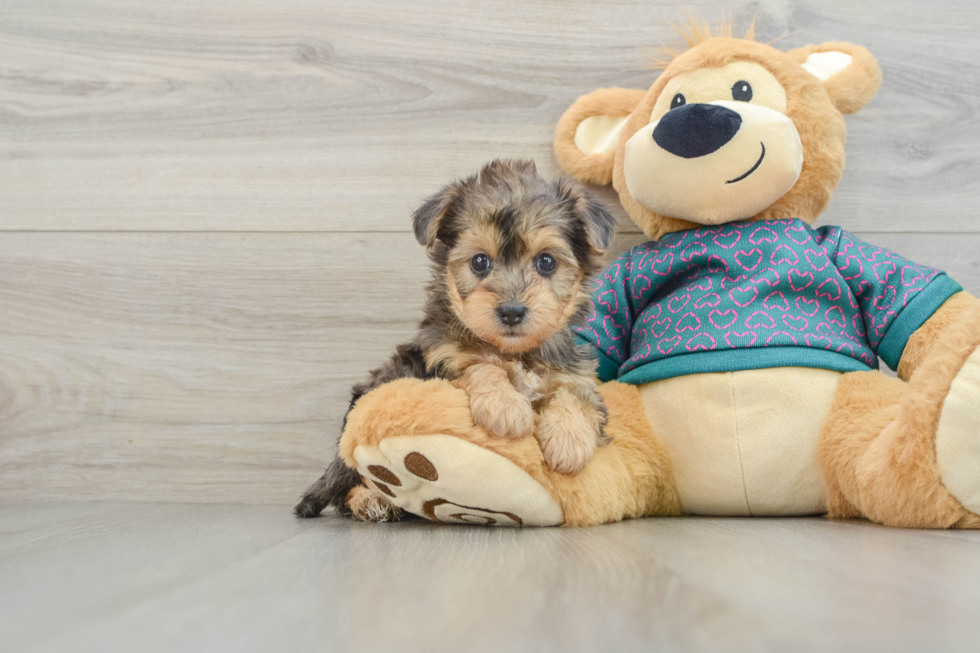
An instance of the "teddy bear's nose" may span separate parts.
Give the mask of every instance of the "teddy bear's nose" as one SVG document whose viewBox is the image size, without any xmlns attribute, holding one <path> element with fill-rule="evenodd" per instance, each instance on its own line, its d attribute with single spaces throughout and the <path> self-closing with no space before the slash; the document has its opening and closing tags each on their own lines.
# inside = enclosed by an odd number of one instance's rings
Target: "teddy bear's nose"
<svg viewBox="0 0 980 653">
<path fill-rule="evenodd" d="M 660 120 L 653 132 L 653 138 L 660 147 L 673 154 L 685 158 L 694 158 L 713 153 L 730 141 L 739 130 L 742 120 L 738 113 L 725 107 L 713 104 L 691 103 L 668 111 Z"/>
</svg>

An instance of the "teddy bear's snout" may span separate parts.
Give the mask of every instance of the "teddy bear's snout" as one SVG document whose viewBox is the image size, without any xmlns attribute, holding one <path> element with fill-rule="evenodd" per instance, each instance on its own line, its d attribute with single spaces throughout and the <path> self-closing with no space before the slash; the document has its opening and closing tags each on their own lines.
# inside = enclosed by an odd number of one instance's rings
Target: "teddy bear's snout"
<svg viewBox="0 0 980 653">
<path fill-rule="evenodd" d="M 742 124 L 742 118 L 736 111 L 716 104 L 693 103 L 671 109 L 660 120 L 652 134 L 654 141 L 667 152 L 683 158 L 695 158 L 710 154 L 718 150 L 730 141 L 735 136 Z"/>
</svg>

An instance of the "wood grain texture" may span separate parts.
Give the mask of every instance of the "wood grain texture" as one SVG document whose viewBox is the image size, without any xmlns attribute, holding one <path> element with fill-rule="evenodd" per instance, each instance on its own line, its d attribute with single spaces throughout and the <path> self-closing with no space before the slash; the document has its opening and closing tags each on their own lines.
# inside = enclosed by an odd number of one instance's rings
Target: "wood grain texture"
<svg viewBox="0 0 980 653">
<path fill-rule="evenodd" d="M 918 0 L 803 0 L 659 2 L 525 1 L 495 4 L 469 0 L 450 3 L 323 0 L 218 0 L 206 3 L 161 3 L 148 0 L 6 0 L 0 7 L 0 230 L 173 230 L 406 231 L 406 218 L 421 198 L 494 156 L 532 156 L 548 175 L 557 171 L 550 144 L 557 118 L 577 96 L 603 86 L 648 87 L 656 73 L 646 69 L 650 47 L 680 42 L 670 23 L 684 22 L 684 11 L 745 27 L 758 13 L 760 39 L 780 38 L 783 49 L 831 39 L 866 44 L 879 58 L 886 78 L 879 97 L 862 113 L 850 118 L 849 165 L 826 219 L 856 231 L 977 232 L 980 131 L 980 6 L 973 0 L 948 1 L 927 6 Z"/>
<path fill-rule="evenodd" d="M 0 507 L 0 649 L 13 653 L 51 651 L 188 651 L 494 651 L 841 651 L 975 651 L 980 629 L 980 558 L 974 533 L 910 531 L 813 519 L 651 519 L 578 530 L 450 527 L 420 522 L 381 525 L 357 524 L 331 516 L 300 522 L 281 507 L 102 504 L 75 503 Z"/>
<path fill-rule="evenodd" d="M 874 104 L 850 120 L 849 168 L 823 223 L 837 223 L 922 262 L 943 267 L 978 295 L 980 162 L 978 5 L 966 0 L 926 7 L 912 0 L 855 3 L 843 0 L 648 2 L 422 0 L 411 3 L 328 0 L 169 2 L 142 0 L 5 0 L 0 15 L 0 500 L 71 498 L 289 503 L 318 472 L 333 449 L 350 386 L 410 335 L 420 314 L 426 263 L 409 230 L 408 217 L 421 198 L 494 156 L 532 156 L 547 176 L 558 171 L 550 149 L 554 124 L 573 98 L 602 86 L 646 87 L 655 74 L 646 68 L 650 47 L 679 41 L 669 23 L 683 22 L 685 10 L 745 27 L 758 12 L 760 39 L 782 37 L 780 48 L 839 38 L 865 44 L 880 57 L 886 82 Z M 613 254 L 644 240 L 606 190 L 623 228 Z"/>
<path fill-rule="evenodd" d="M 409 340 L 419 318 L 428 270 L 423 251 L 409 234 L 7 233 L 0 240 L 0 499 L 58 498 L 289 503 L 317 476 L 332 452 L 352 384 L 385 359 L 397 343 Z M 876 243 L 946 270 L 972 292 L 980 294 L 980 235 L 858 234 Z M 643 241 L 642 235 L 619 236 L 611 254 Z"/>
</svg>

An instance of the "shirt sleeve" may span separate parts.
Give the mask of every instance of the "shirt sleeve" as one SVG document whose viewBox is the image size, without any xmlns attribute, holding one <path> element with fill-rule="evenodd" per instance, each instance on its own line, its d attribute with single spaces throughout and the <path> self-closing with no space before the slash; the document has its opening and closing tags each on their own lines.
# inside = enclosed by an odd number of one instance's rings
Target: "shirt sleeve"
<svg viewBox="0 0 980 653">
<path fill-rule="evenodd" d="M 847 231 L 834 227 L 837 244 L 833 259 L 842 277 L 850 287 L 857 305 L 852 307 L 859 311 L 863 325 L 856 324 L 859 333 L 865 334 L 872 349 L 891 369 L 896 370 L 910 336 L 926 322 L 950 296 L 962 290 L 961 286 L 940 270 L 914 263 L 888 250 L 868 244 Z"/>
<path fill-rule="evenodd" d="M 634 316 L 630 298 L 631 278 L 633 263 L 632 252 L 627 252 L 619 257 L 594 280 L 589 307 L 585 324 L 576 329 L 578 344 L 590 344 L 596 348 L 599 361 L 598 374 L 601 381 L 617 379 L 619 367 L 630 357 L 630 343 Z"/>
</svg>

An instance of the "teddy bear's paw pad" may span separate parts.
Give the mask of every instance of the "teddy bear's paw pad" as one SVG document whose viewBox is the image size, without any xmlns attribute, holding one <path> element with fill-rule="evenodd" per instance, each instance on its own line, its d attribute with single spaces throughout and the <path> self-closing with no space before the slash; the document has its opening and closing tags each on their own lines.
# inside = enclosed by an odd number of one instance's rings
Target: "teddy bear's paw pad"
<svg viewBox="0 0 980 653">
<path fill-rule="evenodd" d="M 942 481 L 949 491 L 970 511 L 980 514 L 980 347 L 967 360 L 953 381 L 949 393 L 944 402 L 936 435 L 936 455 Z"/>
<path fill-rule="evenodd" d="M 561 509 L 544 487 L 521 468 L 506 458 L 474 444 L 449 435 L 431 435 L 394 437 L 383 440 L 376 446 L 362 445 L 355 448 L 353 453 L 358 469 L 369 485 L 388 497 L 391 503 L 402 509 L 434 521 L 505 526 L 558 526 L 565 521 Z"/>
</svg>

